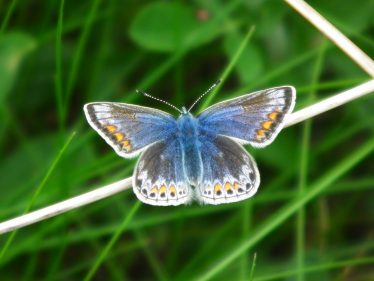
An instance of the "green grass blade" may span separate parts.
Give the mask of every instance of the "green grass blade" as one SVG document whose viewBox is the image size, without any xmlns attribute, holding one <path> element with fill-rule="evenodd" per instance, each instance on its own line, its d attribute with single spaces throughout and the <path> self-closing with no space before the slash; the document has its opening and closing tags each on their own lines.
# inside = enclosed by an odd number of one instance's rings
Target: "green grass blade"
<svg viewBox="0 0 374 281">
<path fill-rule="evenodd" d="M 309 166 L 310 152 L 310 143 L 312 128 L 312 119 L 308 119 L 303 125 L 303 131 L 301 143 L 300 164 L 298 187 L 298 193 L 300 197 L 304 194 L 307 184 L 307 178 Z M 305 265 L 305 208 L 301 207 L 297 214 L 296 225 L 295 232 L 296 230 L 296 256 L 298 272 L 297 279 L 299 281 L 304 281 L 305 279 L 303 269 Z M 308 103 L 312 104 L 315 99 L 317 85 L 321 74 L 323 62 L 325 48 L 325 44 L 321 45 L 319 54 L 316 61 L 312 75 L 311 88 L 308 98 Z"/>
<path fill-rule="evenodd" d="M 167 274 L 163 267 L 158 260 L 151 251 L 147 244 L 144 242 L 146 241 L 142 234 L 140 230 L 135 230 L 135 235 L 137 239 L 137 240 L 142 246 L 143 251 L 148 261 L 158 280 L 166 281 L 171 279 L 167 276 Z"/>
<path fill-rule="evenodd" d="M 244 241 L 250 234 L 250 229 L 253 225 L 252 226 L 253 212 L 253 202 L 250 200 L 246 200 L 242 209 L 241 207 L 242 213 L 242 237 Z M 249 259 L 248 261 L 247 253 L 245 253 L 241 256 L 240 261 L 241 266 L 240 275 L 240 279 L 238 280 L 248 280 L 248 267 Z"/>
<path fill-rule="evenodd" d="M 204 109 L 210 105 L 215 95 L 219 90 L 226 79 L 233 69 L 245 48 L 249 42 L 252 36 L 255 29 L 253 25 L 248 31 L 242 42 L 238 48 L 235 54 L 225 69 L 220 77 L 221 83 L 216 86 L 212 91 L 205 99 L 200 106 L 198 111 L 200 111 Z"/>
<path fill-rule="evenodd" d="M 299 66 L 309 60 L 313 58 L 317 55 L 319 50 L 317 49 L 313 49 L 309 51 L 300 55 L 289 61 L 270 71 L 263 76 L 258 79 L 254 82 L 248 85 L 246 85 L 235 91 L 231 94 L 230 93 L 229 97 L 235 97 L 239 95 L 244 95 L 242 94 L 247 93 L 256 88 L 272 80 L 286 72 L 294 68 Z"/>
<path fill-rule="evenodd" d="M 56 68 L 55 79 L 55 91 L 57 107 L 57 111 L 59 120 L 59 124 L 61 129 L 64 127 L 64 123 L 65 119 L 63 107 L 63 99 L 62 76 L 62 38 L 63 22 L 64 0 L 61 0 L 60 5 L 58 21 L 57 26 L 56 36 L 55 57 Z"/>
<path fill-rule="evenodd" d="M 97 258 L 87 274 L 84 279 L 84 281 L 87 281 L 92 280 L 96 272 L 102 263 L 107 257 L 109 255 L 110 251 L 114 245 L 120 237 L 120 236 L 134 216 L 137 211 L 140 207 L 142 203 L 138 200 L 126 216 L 122 223 L 117 227 L 116 231 L 113 235 L 110 240 Z"/>
<path fill-rule="evenodd" d="M 87 43 L 89 35 L 97 13 L 99 5 L 101 1 L 99 0 L 93 0 L 91 8 L 86 20 L 81 36 L 80 36 L 77 48 L 73 58 L 72 64 L 70 69 L 67 83 L 67 87 L 65 100 L 64 107 L 64 115 L 66 115 L 69 104 L 70 98 L 72 94 L 74 87 L 76 83 L 78 72 L 84 53 L 83 53 Z"/>
<path fill-rule="evenodd" d="M 26 213 L 30 211 L 40 193 L 41 193 L 46 183 L 62 157 L 62 156 L 68 147 L 72 140 L 75 135 L 74 131 L 67 140 L 66 142 L 57 155 L 51 165 L 46 174 L 39 185 L 34 192 L 34 193 L 27 206 L 24 211 L 24 213 Z M 10 246 L 16 235 L 17 231 L 13 231 L 7 239 L 5 244 L 2 249 L 0 253 L 0 263 L 4 256 L 9 246 Z"/>
<path fill-rule="evenodd" d="M 253 257 L 252 264 L 248 280 L 251 281 L 253 280 L 254 276 L 254 272 L 256 265 L 257 253 L 254 253 Z"/>
<path fill-rule="evenodd" d="M 11 16 L 12 15 L 17 3 L 17 0 L 12 0 L 12 1 L 9 6 L 7 10 L 4 18 L 1 24 L 0 31 L 0 37 L 1 37 L 7 27 L 9 20 Z"/>
<path fill-rule="evenodd" d="M 224 224 L 224 226 L 219 229 L 220 230 L 214 233 L 216 234 L 204 244 L 189 261 L 180 271 L 178 276 L 174 279 L 179 281 L 186 280 L 189 273 L 194 271 L 194 268 L 197 268 L 199 266 L 199 262 L 203 261 L 205 257 L 211 255 L 220 244 L 223 238 L 229 234 L 239 222 L 239 217 L 232 217 L 229 222 Z"/>
<path fill-rule="evenodd" d="M 333 262 L 320 264 L 306 267 L 303 270 L 304 273 L 310 273 L 329 270 L 332 269 L 336 269 L 345 267 L 349 266 L 350 267 L 364 265 L 370 265 L 374 264 L 374 257 L 362 257 L 364 258 L 353 259 Z M 281 280 L 279 279 L 289 278 L 299 273 L 298 270 L 288 270 L 290 271 L 279 272 L 275 274 L 271 274 L 259 277 L 254 279 L 256 281 Z"/>
</svg>

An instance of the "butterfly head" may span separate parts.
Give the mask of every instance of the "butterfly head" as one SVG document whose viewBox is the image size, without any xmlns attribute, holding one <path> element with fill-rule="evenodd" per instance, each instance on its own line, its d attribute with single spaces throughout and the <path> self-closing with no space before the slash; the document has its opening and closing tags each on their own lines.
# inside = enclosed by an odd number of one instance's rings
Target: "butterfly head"
<svg viewBox="0 0 374 281">
<path fill-rule="evenodd" d="M 186 109 L 187 108 L 183 106 L 181 109 L 181 113 L 178 119 L 178 123 L 183 127 L 186 126 L 183 124 L 188 124 L 194 121 L 191 121 L 195 119 L 195 117 Z M 188 127 L 190 126 L 188 125 L 187 125 Z"/>
<path fill-rule="evenodd" d="M 189 113 L 190 112 L 186 109 L 187 108 L 183 106 L 181 110 L 181 115 L 188 115 Z"/>
</svg>

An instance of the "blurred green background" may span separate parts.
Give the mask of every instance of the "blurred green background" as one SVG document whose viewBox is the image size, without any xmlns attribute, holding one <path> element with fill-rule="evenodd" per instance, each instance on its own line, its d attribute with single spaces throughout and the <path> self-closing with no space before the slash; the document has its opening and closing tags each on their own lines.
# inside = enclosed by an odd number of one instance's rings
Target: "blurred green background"
<svg viewBox="0 0 374 281">
<path fill-rule="evenodd" d="M 272 0 L 194 1 L 48 1 L 10 0 L 0 3 L 0 221 L 5 220 L 31 210 L 46 206 L 115 181 L 131 176 L 135 160 L 121 159 L 87 124 L 82 109 L 84 103 L 94 101 L 120 101 L 155 107 L 176 113 L 165 105 L 136 94 L 135 89 L 144 90 L 179 107 L 188 106 L 218 78 L 226 77 L 219 91 L 201 101 L 200 107 L 255 90 L 282 85 L 294 85 L 297 89 L 297 110 L 316 101 L 369 80 L 365 73 L 284 2 Z M 0 237 L 0 280 L 321 280 L 374 280 L 374 157 L 373 97 L 369 95 L 283 131 L 272 145 L 262 150 L 247 149 L 257 160 L 263 181 L 256 196 L 244 202 L 218 206 L 153 207 L 139 203 L 131 189 L 101 201 Z M 311 4 L 370 56 L 374 55 L 374 1 L 316 0 Z"/>
</svg>

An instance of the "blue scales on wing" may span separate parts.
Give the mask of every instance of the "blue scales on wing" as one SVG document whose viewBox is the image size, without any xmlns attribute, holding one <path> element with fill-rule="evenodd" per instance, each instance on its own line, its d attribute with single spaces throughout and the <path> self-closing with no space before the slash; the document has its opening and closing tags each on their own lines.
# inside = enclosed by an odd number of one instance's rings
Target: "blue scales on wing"
<svg viewBox="0 0 374 281">
<path fill-rule="evenodd" d="M 205 130 L 207 130 L 212 134 L 222 135 L 230 137 L 242 143 L 248 143 L 255 147 L 264 147 L 272 142 L 282 128 L 284 123 L 284 119 L 288 113 L 292 112 L 295 102 L 295 89 L 290 86 L 283 86 L 255 92 L 236 98 L 218 103 L 208 108 L 198 116 L 200 126 Z"/>
<path fill-rule="evenodd" d="M 160 110 L 139 106 L 122 103 L 100 102 L 90 103 L 85 105 L 84 110 L 89 123 L 121 157 L 134 157 L 150 145 L 158 141 L 167 139 L 170 135 L 175 133 L 176 129 L 176 122 L 173 116 Z"/>
</svg>

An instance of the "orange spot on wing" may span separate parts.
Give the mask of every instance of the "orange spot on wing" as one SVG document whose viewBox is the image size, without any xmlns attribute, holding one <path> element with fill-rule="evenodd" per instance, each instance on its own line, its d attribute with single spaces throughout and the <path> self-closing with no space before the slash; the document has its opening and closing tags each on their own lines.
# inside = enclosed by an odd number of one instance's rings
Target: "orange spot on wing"
<svg viewBox="0 0 374 281">
<path fill-rule="evenodd" d="M 225 186 L 225 189 L 226 191 L 232 189 L 232 187 L 231 183 L 227 182 L 226 181 L 224 188 Z"/>
<path fill-rule="evenodd" d="M 217 183 L 216 183 L 214 187 L 214 191 L 217 195 L 220 191 L 221 193 L 221 188 L 222 188 L 221 184 Z"/>
<path fill-rule="evenodd" d="M 124 149 L 126 152 L 130 152 L 132 150 L 132 146 L 130 141 L 127 139 L 126 139 L 120 143 L 122 143 L 123 150 Z"/>
<path fill-rule="evenodd" d="M 149 191 L 152 193 L 157 193 L 158 191 L 157 187 L 155 186 Z"/>
<path fill-rule="evenodd" d="M 272 112 L 269 114 L 268 113 L 268 118 L 274 121 L 276 120 L 278 113 L 279 112 L 274 111 Z"/>
<path fill-rule="evenodd" d="M 234 186 L 233 184 L 234 189 L 236 189 L 237 190 L 240 186 L 238 182 L 234 182 Z"/>
<path fill-rule="evenodd" d="M 257 132 L 256 136 L 257 140 L 261 140 L 265 135 L 265 131 L 263 130 L 257 130 Z"/>
<path fill-rule="evenodd" d="M 112 135 L 116 138 L 116 139 L 119 143 L 120 142 L 124 139 L 124 135 L 121 133 L 116 133 Z"/>
<path fill-rule="evenodd" d="M 161 193 L 165 193 L 167 189 L 167 188 L 164 184 L 160 187 L 159 192 Z"/>
<path fill-rule="evenodd" d="M 176 194 L 176 189 L 174 185 L 171 185 L 169 188 L 170 194 L 173 196 L 177 195 Z"/>
<path fill-rule="evenodd" d="M 273 121 L 267 121 L 262 123 L 262 128 L 266 130 L 269 130 L 271 126 L 273 123 Z"/>
<path fill-rule="evenodd" d="M 105 129 L 110 133 L 112 133 L 116 132 L 117 128 L 116 126 L 112 125 L 107 125 L 106 127 L 105 125 Z"/>
</svg>

